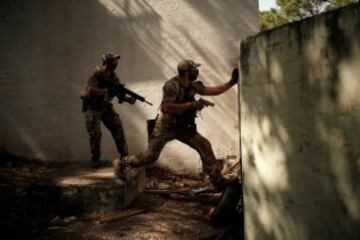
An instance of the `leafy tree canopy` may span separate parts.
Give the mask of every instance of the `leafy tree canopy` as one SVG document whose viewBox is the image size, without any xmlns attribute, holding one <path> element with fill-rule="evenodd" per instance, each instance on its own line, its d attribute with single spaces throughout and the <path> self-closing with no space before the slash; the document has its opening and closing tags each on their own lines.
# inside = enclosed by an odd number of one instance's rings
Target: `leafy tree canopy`
<svg viewBox="0 0 360 240">
<path fill-rule="evenodd" d="M 352 3 L 358 2 L 358 0 L 276 0 L 277 8 L 273 8 L 268 11 L 262 11 L 260 14 L 260 19 L 261 29 L 269 29 L 286 23 L 291 22 L 298 20 L 321 13 L 321 12 L 335 9 Z"/>
</svg>

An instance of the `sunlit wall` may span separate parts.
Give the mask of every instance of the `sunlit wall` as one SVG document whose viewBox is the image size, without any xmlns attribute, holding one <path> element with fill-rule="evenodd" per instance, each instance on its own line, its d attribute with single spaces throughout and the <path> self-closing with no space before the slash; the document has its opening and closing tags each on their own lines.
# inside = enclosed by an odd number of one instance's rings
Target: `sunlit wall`
<svg viewBox="0 0 360 240">
<path fill-rule="evenodd" d="M 154 108 L 138 102 L 135 106 L 119 105 L 115 106 L 122 119 L 131 154 L 146 149 L 146 119 L 156 116 L 162 93 L 161 89 L 164 82 L 175 75 L 177 62 L 183 58 L 191 58 L 201 63 L 200 78 L 208 85 L 218 84 L 229 80 L 232 67 L 236 66 L 238 61 L 238 43 L 241 38 L 257 31 L 258 3 L 252 0 L 225 0 L 221 1 L 209 0 L 150 0 L 146 1 L 108 0 L 74 0 L 70 1 L 54 0 L 26 0 L 20 1 L 6 0 L 0 2 L 0 96 L 0 146 L 12 154 L 50 161 L 89 161 L 90 156 L 87 135 L 81 110 L 80 96 L 84 90 L 88 75 L 100 62 L 102 52 L 111 51 L 122 55 L 117 72 L 123 82 L 131 89 L 143 95 L 154 104 Z M 234 88 L 224 95 L 208 99 L 216 103 L 216 107 L 204 110 L 198 120 L 199 131 L 211 141 L 217 156 L 238 155 L 237 92 Z M 186 146 L 174 142 L 167 145 L 160 159 L 161 165 L 180 171 L 197 171 L 201 169 L 199 156 Z M 102 151 L 104 159 L 111 159 L 117 156 L 114 144 L 107 130 L 103 129 Z"/>
<path fill-rule="evenodd" d="M 327 239 L 360 239 L 360 100 L 359 96 L 360 88 L 360 4 L 352 6 L 281 27 L 271 31 L 261 33 L 244 41 L 241 46 L 241 63 L 242 83 L 240 87 L 241 119 L 241 140 L 243 157 L 245 232 L 247 240 L 273 239 L 280 240 Z"/>
</svg>

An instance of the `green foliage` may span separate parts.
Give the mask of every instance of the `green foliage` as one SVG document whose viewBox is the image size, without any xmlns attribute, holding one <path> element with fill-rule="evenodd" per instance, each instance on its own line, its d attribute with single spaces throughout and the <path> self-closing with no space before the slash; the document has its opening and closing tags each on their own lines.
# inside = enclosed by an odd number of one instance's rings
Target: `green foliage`
<svg viewBox="0 0 360 240">
<path fill-rule="evenodd" d="M 260 17 L 261 29 L 270 29 L 277 26 L 290 22 L 303 19 L 304 18 L 318 14 L 324 11 L 332 10 L 358 1 L 359 0 L 276 0 L 277 5 L 276 9 L 272 8 L 270 11 L 266 11 L 260 12 Z"/>
<path fill-rule="evenodd" d="M 286 23 L 289 22 L 286 16 L 279 11 L 278 11 L 274 9 L 269 10 L 271 11 L 266 11 L 260 12 L 260 16 L 261 28 L 264 29 L 269 29 Z"/>
</svg>

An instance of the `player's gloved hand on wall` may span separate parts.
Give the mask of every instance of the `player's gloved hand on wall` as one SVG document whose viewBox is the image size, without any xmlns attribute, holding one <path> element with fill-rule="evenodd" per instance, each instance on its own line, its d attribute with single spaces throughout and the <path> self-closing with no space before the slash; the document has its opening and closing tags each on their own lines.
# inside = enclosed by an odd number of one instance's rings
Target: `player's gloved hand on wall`
<svg viewBox="0 0 360 240">
<path fill-rule="evenodd" d="M 239 77 L 239 72 L 238 68 L 234 68 L 232 72 L 232 75 L 230 81 L 229 81 L 231 85 L 234 85 L 238 83 Z"/>
</svg>

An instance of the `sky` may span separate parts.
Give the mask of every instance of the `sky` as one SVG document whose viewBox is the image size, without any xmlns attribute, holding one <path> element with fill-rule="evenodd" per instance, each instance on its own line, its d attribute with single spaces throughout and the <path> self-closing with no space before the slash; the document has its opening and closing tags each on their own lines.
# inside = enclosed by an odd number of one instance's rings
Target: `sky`
<svg viewBox="0 0 360 240">
<path fill-rule="evenodd" d="M 276 0 L 259 0 L 259 7 L 260 11 L 269 10 L 271 8 L 275 8 L 276 6 Z"/>
</svg>

